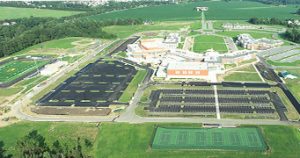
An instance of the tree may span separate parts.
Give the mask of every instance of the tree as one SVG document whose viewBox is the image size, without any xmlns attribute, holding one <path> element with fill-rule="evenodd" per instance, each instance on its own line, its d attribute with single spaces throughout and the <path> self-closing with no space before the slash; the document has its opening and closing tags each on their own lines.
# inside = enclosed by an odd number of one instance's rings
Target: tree
<svg viewBox="0 0 300 158">
<path fill-rule="evenodd" d="M 4 145 L 3 141 L 0 141 L 0 158 L 9 158 L 12 156 L 10 155 L 6 155 L 6 150 L 4 149 Z"/>
<path fill-rule="evenodd" d="M 45 138 L 41 135 L 35 130 L 34 130 L 24 137 L 17 142 L 17 146 L 16 147 L 17 151 L 17 155 L 18 157 L 29 158 L 40 158 L 44 157 L 44 155 L 48 153 L 49 149 L 45 141 Z"/>
</svg>

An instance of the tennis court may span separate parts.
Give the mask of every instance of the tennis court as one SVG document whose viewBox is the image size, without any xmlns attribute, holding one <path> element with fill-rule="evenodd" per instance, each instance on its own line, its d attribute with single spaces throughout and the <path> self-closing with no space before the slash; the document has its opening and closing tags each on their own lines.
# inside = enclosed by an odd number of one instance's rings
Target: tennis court
<svg viewBox="0 0 300 158">
<path fill-rule="evenodd" d="M 155 149 L 205 149 L 234 150 L 238 150 L 261 151 L 266 150 L 267 147 L 265 143 L 262 135 L 259 129 L 254 127 L 240 128 L 171 128 L 157 127 L 154 136 L 152 143 L 152 148 Z"/>
</svg>

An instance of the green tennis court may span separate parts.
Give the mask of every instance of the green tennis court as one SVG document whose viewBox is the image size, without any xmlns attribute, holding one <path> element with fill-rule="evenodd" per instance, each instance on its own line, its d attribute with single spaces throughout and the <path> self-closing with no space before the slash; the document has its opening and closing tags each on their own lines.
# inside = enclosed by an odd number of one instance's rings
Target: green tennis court
<svg viewBox="0 0 300 158">
<path fill-rule="evenodd" d="M 42 60 L 36 60 L 38 61 L 30 60 L 12 60 L 2 65 L 0 65 L 0 83 L 4 83 L 9 82 L 13 80 L 17 79 L 23 75 L 30 72 L 35 70 L 40 67 L 48 63 L 48 61 Z"/>
<path fill-rule="evenodd" d="M 267 147 L 265 143 L 261 133 L 258 128 L 250 128 L 252 127 L 246 128 L 170 128 L 158 127 L 155 132 L 152 144 L 152 149 L 209 149 L 232 150 L 240 150 L 261 151 L 266 150 Z"/>
</svg>

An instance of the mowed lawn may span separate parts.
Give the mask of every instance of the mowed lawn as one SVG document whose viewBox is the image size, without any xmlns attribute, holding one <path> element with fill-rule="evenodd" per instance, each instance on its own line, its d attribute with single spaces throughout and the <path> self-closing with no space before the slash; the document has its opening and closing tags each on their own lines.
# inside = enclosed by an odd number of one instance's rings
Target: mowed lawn
<svg viewBox="0 0 300 158">
<path fill-rule="evenodd" d="M 195 11 L 194 7 L 201 6 L 206 6 L 210 9 L 205 13 L 207 19 L 212 20 L 247 20 L 252 17 L 266 18 L 272 17 L 276 17 L 282 19 L 293 18 L 297 18 L 299 15 L 294 14 L 297 10 L 296 5 L 280 6 L 262 4 L 262 3 L 243 1 L 233 1 L 229 2 L 219 1 L 202 1 L 198 2 L 186 3 L 178 4 L 164 5 L 139 8 L 113 12 L 109 13 L 90 16 L 89 18 L 96 20 L 116 19 L 129 18 L 140 18 L 146 20 L 161 21 L 170 20 L 168 21 L 187 20 L 196 20 L 200 19 L 200 13 Z"/>
<path fill-rule="evenodd" d="M 276 71 L 282 71 L 286 70 L 292 74 L 298 77 L 297 79 L 285 79 L 286 84 L 289 89 L 298 100 L 299 102 L 300 100 L 300 70 L 298 69 L 279 69 Z"/>
<path fill-rule="evenodd" d="M 196 52 L 200 52 L 198 53 L 204 52 L 209 49 L 213 49 L 219 52 L 227 52 L 227 47 L 223 38 L 218 36 L 208 35 L 199 35 L 201 36 L 197 36 L 194 38 L 194 42 L 193 51 Z"/>
<path fill-rule="evenodd" d="M 239 72 L 234 72 L 234 73 L 228 75 L 224 77 L 224 81 L 245 81 L 256 82 L 260 82 L 262 81 L 258 74 L 256 73 Z"/>
<path fill-rule="evenodd" d="M 158 157 L 169 158 L 247 158 L 251 158 L 255 157 L 260 158 L 297 158 L 300 154 L 300 133 L 296 127 L 288 126 L 257 126 L 262 130 L 263 136 L 269 148 L 266 152 L 235 151 L 209 150 L 163 150 L 151 149 L 150 146 L 154 130 L 157 125 L 164 127 L 201 127 L 201 124 L 178 124 L 162 123 L 158 124 L 150 123 L 138 124 L 116 123 L 103 123 L 97 128 L 96 124 L 80 123 L 63 123 L 35 122 L 21 122 L 10 126 L 0 128 L 0 141 L 3 141 L 5 150 L 6 148 L 9 153 L 15 153 L 15 146 L 18 139 L 22 138 L 32 130 L 36 130 L 46 138 L 46 142 L 50 144 L 57 140 L 61 141 L 62 143 L 73 144 L 78 137 L 92 141 L 94 145 L 93 149 L 84 149 L 96 158 L 141 158 L 139 157 L 148 158 Z"/>
<path fill-rule="evenodd" d="M 120 158 L 118 157 L 127 158 L 161 158 L 159 157 L 168 158 L 255 158 L 253 157 L 262 158 L 297 158 L 300 154 L 300 133 L 297 128 L 285 126 L 260 126 L 264 134 L 265 141 L 269 146 L 269 150 L 265 152 L 236 151 L 208 150 L 167 150 L 151 149 L 150 145 L 154 132 L 153 134 L 156 124 L 151 123 L 139 124 L 113 123 L 103 123 L 100 129 L 95 146 L 95 157 L 100 158 Z M 176 126 L 187 127 L 195 127 L 200 125 L 198 124 L 192 124 L 186 125 L 182 124 Z M 162 126 L 175 126 L 172 124 L 159 124 Z"/>
<path fill-rule="evenodd" d="M 121 102 L 126 103 L 130 101 L 137 89 L 139 84 L 143 81 L 147 73 L 147 71 L 145 70 L 139 70 L 130 83 L 121 96 L 119 100 Z"/>
<path fill-rule="evenodd" d="M 15 147 L 17 140 L 23 137 L 33 130 L 36 130 L 46 138 L 46 142 L 51 145 L 54 141 L 58 140 L 64 144 L 74 144 L 79 136 L 82 140 L 87 139 L 94 142 L 99 131 L 95 124 L 79 123 L 60 123 L 38 122 L 21 122 L 6 127 L 0 128 L 0 141 L 3 141 L 5 149 L 7 149 L 9 153 L 15 153 Z M 90 152 L 92 151 L 87 151 Z"/>
<path fill-rule="evenodd" d="M 259 38 L 267 38 L 272 39 L 273 33 L 269 32 L 259 31 L 224 31 L 222 32 L 218 32 L 217 34 L 230 37 L 235 38 L 240 34 L 245 34 L 243 33 L 249 34 L 254 38 L 258 39 Z"/>
<path fill-rule="evenodd" d="M 234 70 L 229 71 L 227 75 L 225 75 L 224 80 L 225 81 L 245 81 L 256 82 L 260 82 L 262 81 L 259 75 L 256 71 L 253 65 L 246 65 Z M 249 62 L 251 61 L 253 60 L 249 60 Z"/>
<path fill-rule="evenodd" d="M 0 7 L 0 20 L 11 19 L 23 18 L 28 17 L 32 17 L 30 16 L 37 17 L 53 17 L 57 18 L 62 17 L 69 16 L 81 13 L 83 12 L 75 11 L 69 11 L 55 10 L 43 9 L 27 8 L 23 8 L 5 7 Z"/>
</svg>

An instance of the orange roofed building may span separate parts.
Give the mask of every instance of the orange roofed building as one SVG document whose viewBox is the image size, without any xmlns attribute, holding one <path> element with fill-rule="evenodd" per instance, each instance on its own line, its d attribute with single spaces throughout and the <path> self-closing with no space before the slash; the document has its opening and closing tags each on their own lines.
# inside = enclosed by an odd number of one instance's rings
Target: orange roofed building
<svg viewBox="0 0 300 158">
<path fill-rule="evenodd" d="M 207 79 L 209 76 L 208 66 L 207 63 L 193 62 L 174 62 L 169 64 L 167 68 L 167 79 L 176 78 L 192 78 Z"/>
</svg>

